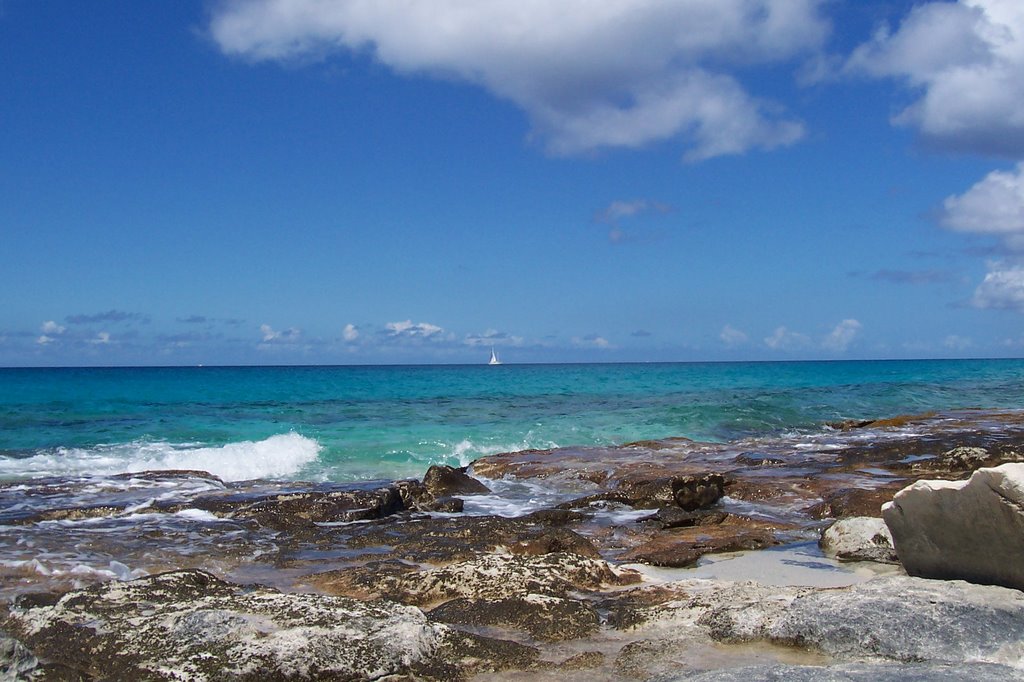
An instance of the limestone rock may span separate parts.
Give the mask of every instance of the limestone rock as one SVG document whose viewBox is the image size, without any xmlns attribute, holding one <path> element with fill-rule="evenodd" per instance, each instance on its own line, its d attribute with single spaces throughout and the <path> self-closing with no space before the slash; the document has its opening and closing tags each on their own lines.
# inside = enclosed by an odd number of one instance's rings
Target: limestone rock
<svg viewBox="0 0 1024 682">
<path fill-rule="evenodd" d="M 984 584 L 995 584 L 1024 590 L 1024 498 L 1024 464 L 1005 464 L 997 467 L 977 469 L 967 481 L 920 481 L 900 491 L 891 502 L 883 507 L 883 516 L 891 532 L 900 561 L 911 575 L 944 579 L 961 579 Z"/>
<path fill-rule="evenodd" d="M 852 561 L 872 561 L 886 563 L 898 563 L 890 532 L 883 519 L 870 517 L 854 517 L 841 519 L 824 531 L 820 543 L 821 548 L 828 554 L 841 560 Z"/>
<path fill-rule="evenodd" d="M 459 659 L 459 641 L 469 636 L 473 648 L 480 649 L 484 641 L 429 621 L 419 609 L 385 601 L 370 602 L 308 594 L 284 594 L 264 587 L 246 588 L 222 581 L 203 571 L 177 571 L 125 583 L 109 583 L 66 594 L 54 604 L 15 603 L 5 626 L 38 656 L 88 679 L 186 679 L 197 680 L 268 679 L 374 679 L 390 675 L 415 675 L 428 679 L 451 679 L 465 676 L 451 661 Z M 480 659 L 480 651 L 473 651 L 472 659 Z"/>
<path fill-rule="evenodd" d="M 985 448 L 965 446 L 959 446 L 946 451 L 942 456 L 941 461 L 945 464 L 952 470 L 974 470 L 990 458 L 990 454 Z"/>
<path fill-rule="evenodd" d="M 1003 665 L 968 663 L 952 665 L 934 664 L 884 664 L 854 663 L 829 666 L 816 666 L 770 665 L 668 674 L 652 678 L 651 682 L 774 682 L 782 680 L 789 682 L 946 682 L 950 680 L 972 680 L 976 682 L 1009 682 L 1013 680 L 1024 680 L 1024 675 L 1020 671 Z"/>
<path fill-rule="evenodd" d="M 1024 653 L 1024 593 L 999 587 L 973 585 L 960 581 L 937 581 L 906 577 L 886 577 L 839 589 L 760 588 L 757 595 L 741 585 L 737 600 L 726 590 L 698 621 L 717 639 L 727 641 L 762 641 L 808 647 L 839 658 L 878 657 L 901 662 L 927 661 L 944 663 L 985 662 L 1021 666 Z"/>
<path fill-rule="evenodd" d="M 639 582 L 641 578 L 636 573 L 614 569 L 605 561 L 569 553 L 559 552 L 540 556 L 504 554 L 482 556 L 465 561 L 427 570 L 368 574 L 360 571 L 332 571 L 313 581 L 322 590 L 365 596 L 385 596 L 408 604 L 423 605 L 439 604 L 457 598 L 496 600 L 516 598 L 529 594 L 564 596 L 572 591 L 598 590 L 605 586 L 624 585 Z M 351 578 L 350 573 L 356 573 L 356 581 Z"/>
</svg>

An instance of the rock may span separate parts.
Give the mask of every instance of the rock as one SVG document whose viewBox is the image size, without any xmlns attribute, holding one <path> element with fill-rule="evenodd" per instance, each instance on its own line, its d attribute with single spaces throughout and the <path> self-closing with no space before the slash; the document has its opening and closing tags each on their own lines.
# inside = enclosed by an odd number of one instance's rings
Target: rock
<svg viewBox="0 0 1024 682">
<path fill-rule="evenodd" d="M 406 506 L 397 487 L 391 486 L 370 490 L 354 490 L 323 492 L 318 491 L 276 495 L 241 507 L 233 505 L 223 509 L 214 504 L 209 510 L 215 513 L 228 511 L 234 519 L 250 519 L 265 527 L 289 531 L 324 522 L 348 522 L 381 518 L 405 510 Z"/>
<path fill-rule="evenodd" d="M 851 663 L 840 665 L 821 666 L 767 665 L 665 674 L 651 678 L 650 682 L 770 682 L 785 680 L 789 682 L 946 682 L 950 680 L 972 680 L 976 682 L 997 682 L 1024 679 L 1021 671 L 1002 665 L 975 663 L 949 664 L 892 664 Z"/>
<path fill-rule="evenodd" d="M 641 581 L 636 572 L 616 570 L 605 561 L 568 553 L 555 553 L 538 556 L 510 555 L 485 555 L 467 561 L 422 571 L 387 572 L 350 570 L 334 571 L 311 577 L 310 582 L 324 591 L 370 597 L 384 596 L 410 604 L 431 605 L 459 598 L 499 600 L 522 597 L 525 593 L 562 597 L 573 591 L 587 591 L 600 589 L 605 586 L 627 585 Z"/>
<path fill-rule="evenodd" d="M 703 555 L 713 553 L 759 549 L 778 544 L 774 525 L 726 513 L 725 519 L 718 516 L 708 517 L 708 523 L 695 526 L 670 528 L 655 534 L 644 542 L 622 553 L 618 558 L 621 562 L 637 562 L 657 566 L 681 568 L 691 566 Z"/>
<path fill-rule="evenodd" d="M 965 663 L 976 662 L 1019 665 L 1024 651 L 1024 593 L 1000 587 L 972 585 L 961 581 L 937 581 L 898 576 L 877 579 L 840 589 L 776 588 L 739 584 L 695 596 L 690 609 L 705 610 L 696 620 L 717 640 L 731 642 L 766 640 L 774 643 L 810 648 L 838 658 L 850 659 L 868 656 L 903 662 Z M 690 623 L 695 615 L 692 611 L 680 615 Z"/>
<path fill-rule="evenodd" d="M 980 467 L 984 462 L 990 458 L 989 452 L 984 448 L 979 447 L 959 446 L 946 451 L 941 458 L 942 463 L 949 467 L 950 470 L 963 470 L 972 471 Z"/>
<path fill-rule="evenodd" d="M 524 596 L 495 600 L 485 600 L 462 598 L 451 600 L 429 612 L 431 620 L 455 625 L 492 626 L 504 626 L 523 631 L 536 640 L 551 642 L 584 638 L 599 629 L 600 619 L 596 610 L 591 606 L 579 600 L 545 595 L 529 594 Z"/>
<path fill-rule="evenodd" d="M 891 532 L 899 559 L 910 575 L 944 579 L 962 579 L 977 583 L 1001 585 L 1024 590 L 1024 501 L 1024 464 L 1005 464 L 994 468 L 982 468 L 974 472 L 968 481 L 920 481 L 900 491 L 891 502 L 883 507 L 883 517 Z"/>
<path fill-rule="evenodd" d="M 1001 587 L 975 585 L 961 581 L 939 581 L 903 576 L 889 576 L 842 588 L 824 588 L 769 586 L 755 583 L 690 580 L 662 585 L 660 594 L 645 588 L 632 589 L 618 597 L 619 627 L 645 636 L 663 634 L 663 638 L 693 640 L 700 633 L 722 643 L 766 643 L 798 648 L 803 654 L 827 655 L 826 663 L 880 658 L 903 663 L 924 663 L 959 666 L 965 663 L 988 663 L 1024 669 L 1024 593 Z M 630 592 L 639 592 L 641 598 L 632 598 Z M 644 594 L 653 604 L 644 606 Z"/>
<path fill-rule="evenodd" d="M 468 560 L 482 553 L 495 551 L 500 548 L 515 553 L 540 554 L 554 551 L 579 553 L 585 556 L 597 557 L 598 552 L 591 542 L 568 528 L 558 527 L 584 515 L 573 512 L 559 512 L 549 514 L 539 512 L 519 518 L 510 518 L 486 516 L 464 516 L 408 519 L 400 523 L 383 522 L 375 524 L 363 524 L 347 529 L 346 545 L 350 548 L 371 550 L 378 547 L 387 547 L 389 556 L 415 563 L 428 563 L 439 565 Z"/>
<path fill-rule="evenodd" d="M 643 476 L 631 476 L 623 478 L 615 489 L 597 493 L 583 497 L 558 505 L 558 509 L 576 509 L 586 507 L 599 502 L 614 502 L 640 509 L 657 509 L 675 505 L 686 511 L 693 511 L 706 508 L 714 504 L 724 495 L 725 479 L 721 473 L 707 473 L 699 475 L 685 475 L 651 478 Z"/>
<path fill-rule="evenodd" d="M 430 622 L 419 609 L 385 601 L 368 602 L 309 594 L 284 594 L 264 587 L 243 587 L 224 582 L 203 571 L 178 571 L 124 583 L 108 583 L 68 594 L 52 605 L 12 606 L 6 625 L 39 657 L 56 663 L 83 678 L 168 680 L 281 679 L 370 679 L 398 675 L 428 679 L 460 679 L 469 669 L 460 661 L 471 660 L 484 669 L 499 669 L 528 662 L 537 652 L 527 647 L 456 632 L 443 625 Z"/>
<path fill-rule="evenodd" d="M 825 518 L 874 517 L 880 518 L 882 505 L 890 501 L 899 488 L 899 482 L 875 488 L 841 488 L 837 490 L 824 492 L 823 501 L 809 507 L 806 511 L 814 518 Z"/>
<path fill-rule="evenodd" d="M 899 563 L 887 525 L 882 519 L 869 517 L 853 517 L 839 520 L 825 530 L 821 537 L 820 546 L 827 554 L 846 561 L 872 561 L 886 563 Z"/>
<path fill-rule="evenodd" d="M 7 680 L 12 680 L 32 679 L 34 673 L 39 667 L 39 660 L 18 641 L 0 632 L 0 679 Z"/>
<path fill-rule="evenodd" d="M 654 521 L 663 529 L 678 528 L 698 526 L 718 525 L 726 521 L 729 515 L 725 512 L 691 511 L 686 511 L 679 507 L 662 507 L 653 515 L 640 521 Z"/>
<path fill-rule="evenodd" d="M 445 465 L 433 465 L 427 471 L 423 479 L 423 484 L 430 493 L 437 497 L 445 497 L 463 494 L 469 495 L 490 493 L 490 489 L 482 483 L 466 474 L 466 468 L 456 468 Z"/>
</svg>

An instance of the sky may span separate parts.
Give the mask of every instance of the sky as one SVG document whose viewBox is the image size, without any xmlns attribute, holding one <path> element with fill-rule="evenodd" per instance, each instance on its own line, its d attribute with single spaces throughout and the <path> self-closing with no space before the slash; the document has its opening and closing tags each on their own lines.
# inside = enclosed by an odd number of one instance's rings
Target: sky
<svg viewBox="0 0 1024 682">
<path fill-rule="evenodd" d="M 722 361 L 1024 356 L 1024 4 L 1017 0 L 423 0 L 0 0 L 0 366 L 485 363 L 493 347 L 504 362 Z"/>
</svg>

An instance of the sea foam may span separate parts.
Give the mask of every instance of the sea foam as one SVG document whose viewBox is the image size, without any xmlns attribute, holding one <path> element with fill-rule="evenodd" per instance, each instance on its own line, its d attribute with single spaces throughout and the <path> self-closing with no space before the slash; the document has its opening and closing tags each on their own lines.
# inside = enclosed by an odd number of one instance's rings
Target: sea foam
<svg viewBox="0 0 1024 682">
<path fill-rule="evenodd" d="M 235 481 L 292 476 L 317 459 L 322 447 L 316 440 L 292 432 L 273 436 L 259 441 L 242 441 L 219 446 L 202 446 L 161 442 L 136 441 L 128 443 L 101 445 L 88 448 L 59 448 L 41 451 L 24 458 L 0 458 L 0 477 L 8 479 L 35 478 L 53 476 L 102 476 L 153 470 L 170 470 L 185 469 L 206 471 L 226 481 Z"/>
</svg>

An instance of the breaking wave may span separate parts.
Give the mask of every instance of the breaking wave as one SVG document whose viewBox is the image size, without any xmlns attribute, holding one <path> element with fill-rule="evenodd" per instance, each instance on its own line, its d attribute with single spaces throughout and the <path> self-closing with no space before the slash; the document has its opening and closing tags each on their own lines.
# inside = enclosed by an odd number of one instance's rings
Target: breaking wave
<svg viewBox="0 0 1024 682">
<path fill-rule="evenodd" d="M 151 470 L 168 470 L 185 469 L 206 471 L 226 481 L 290 477 L 316 460 L 322 448 L 317 440 L 292 432 L 272 436 L 263 440 L 238 442 L 217 446 L 140 441 L 80 448 L 63 447 L 37 451 L 26 457 L 0 457 L 0 477 L 8 480 L 54 476 L 102 476 Z"/>
</svg>

